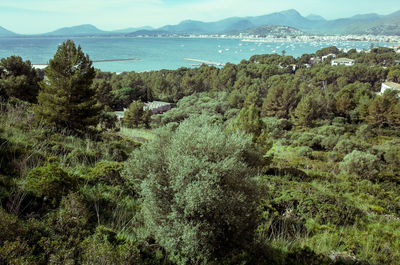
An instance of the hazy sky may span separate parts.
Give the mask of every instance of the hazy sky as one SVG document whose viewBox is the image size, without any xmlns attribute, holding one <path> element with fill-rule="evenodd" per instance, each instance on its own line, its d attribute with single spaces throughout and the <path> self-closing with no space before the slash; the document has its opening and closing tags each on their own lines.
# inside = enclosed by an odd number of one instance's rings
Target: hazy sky
<svg viewBox="0 0 400 265">
<path fill-rule="evenodd" d="M 92 24 L 103 30 L 110 30 L 149 25 L 157 28 L 166 24 L 176 24 L 183 20 L 189 19 L 207 21 L 213 21 L 234 16 L 256 16 L 289 9 L 295 9 L 305 16 L 312 13 L 320 15 L 328 19 L 347 17 L 357 14 L 371 13 L 388 14 L 400 9 L 399 0 L 383 0 L 379 1 L 373 0 L 238 0 L 0 0 L 0 25 L 14 32 L 28 34 L 49 32 L 61 27 L 85 24 Z"/>
</svg>

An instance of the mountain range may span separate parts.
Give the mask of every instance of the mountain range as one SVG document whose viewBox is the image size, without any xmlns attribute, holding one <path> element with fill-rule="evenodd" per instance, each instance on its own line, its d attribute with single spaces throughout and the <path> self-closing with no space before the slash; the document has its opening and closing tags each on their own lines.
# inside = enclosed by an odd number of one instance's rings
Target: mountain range
<svg viewBox="0 0 400 265">
<path fill-rule="evenodd" d="M 104 31 L 99 29 L 92 25 L 88 24 L 71 27 L 62 28 L 48 33 L 38 34 L 44 36 L 85 36 L 120 35 L 136 36 L 143 35 L 164 35 L 175 34 L 179 35 L 196 34 L 237 34 L 241 33 L 250 34 L 268 34 L 272 32 L 284 33 L 285 30 L 291 33 L 298 33 L 303 32 L 313 34 L 361 34 L 384 35 L 400 35 L 400 10 L 388 15 L 380 15 L 375 13 L 356 15 L 351 17 L 332 20 L 327 20 L 318 15 L 314 14 L 304 17 L 297 11 L 292 9 L 260 16 L 246 17 L 233 17 L 213 22 L 206 22 L 191 20 L 186 20 L 176 25 L 167 25 L 157 29 L 148 26 L 139 28 L 130 28 L 112 31 Z M 12 36 L 19 35 L 4 28 L 0 27 L 0 36 Z M 288 27 L 285 29 L 282 26 Z"/>
<path fill-rule="evenodd" d="M 13 36 L 17 35 L 17 34 L 8 30 L 3 27 L 0 26 L 0 37 L 3 36 Z"/>
</svg>

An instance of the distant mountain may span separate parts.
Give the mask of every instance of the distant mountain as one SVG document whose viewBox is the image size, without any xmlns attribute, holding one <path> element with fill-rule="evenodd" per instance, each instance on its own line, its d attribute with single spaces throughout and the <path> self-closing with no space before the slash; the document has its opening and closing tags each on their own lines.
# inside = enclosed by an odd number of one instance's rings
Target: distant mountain
<svg viewBox="0 0 400 265">
<path fill-rule="evenodd" d="M 49 36 L 107 36 L 111 35 L 116 36 L 139 36 L 144 35 L 148 36 L 169 35 L 176 34 L 180 35 L 197 34 L 238 34 L 242 33 L 252 35 L 268 35 L 276 30 L 283 33 L 287 30 L 286 34 L 297 34 L 296 30 L 314 34 L 361 34 L 384 35 L 400 35 L 400 10 L 389 15 L 367 14 L 362 14 L 351 17 L 332 20 L 327 20 L 318 15 L 312 14 L 305 17 L 301 15 L 298 11 L 292 9 L 260 16 L 246 17 L 233 17 L 213 22 L 206 22 L 191 20 L 186 20 L 176 25 L 168 25 L 155 29 L 151 27 L 128 28 L 112 31 L 103 31 L 90 24 L 62 28 L 42 35 Z M 0 36 L 13 36 L 17 34 L 0 27 Z M 275 28 L 272 26 L 283 26 L 288 28 Z"/>
<path fill-rule="evenodd" d="M 274 25 L 295 27 L 310 28 L 314 22 L 303 17 L 294 9 L 261 16 L 240 18 L 238 17 L 229 18 L 214 22 L 205 22 L 189 20 L 184 21 L 177 25 L 170 25 L 162 27 L 159 29 L 179 34 L 214 34 L 218 33 L 221 34 L 231 32 L 237 30 L 242 30 L 267 25 Z"/>
<path fill-rule="evenodd" d="M 375 20 L 368 23 L 361 24 L 352 26 L 351 31 L 357 33 L 361 34 L 384 35 L 400 35 L 400 11 L 398 11 L 393 13 L 386 16 L 379 16 L 379 18 Z"/>
<path fill-rule="evenodd" d="M 154 30 L 154 28 L 150 26 L 142 26 L 144 27 L 132 28 L 124 28 L 126 29 L 114 30 L 110 32 L 112 33 L 130 33 L 135 32 L 141 30 Z"/>
<path fill-rule="evenodd" d="M 381 17 L 380 15 L 373 13 L 370 14 L 357 15 L 349 18 L 345 18 L 327 21 L 321 21 L 315 24 L 311 31 L 318 33 L 331 34 L 333 33 L 336 34 L 352 34 L 356 32 L 358 27 L 374 22 L 380 19 Z"/>
<path fill-rule="evenodd" d="M 13 32 L 8 30 L 3 27 L 0 26 L 0 37 L 16 36 L 17 34 Z"/>
<path fill-rule="evenodd" d="M 281 36 L 296 36 L 304 34 L 305 33 L 293 27 L 283 26 L 270 25 L 266 25 L 264 26 L 257 27 L 246 29 L 247 30 L 233 31 L 229 33 L 231 34 L 238 35 L 240 34 L 249 35 L 268 36 L 266 35 Z"/>
<path fill-rule="evenodd" d="M 298 11 L 292 9 L 284 11 L 273 13 L 266 15 L 256 17 L 252 17 L 248 18 L 255 26 L 270 25 L 276 25 L 294 27 L 298 28 L 303 30 L 311 28 L 315 22 L 307 19 L 301 15 Z"/>
<path fill-rule="evenodd" d="M 292 27 L 308 33 L 327 34 L 361 34 L 400 35 L 400 11 L 384 16 L 373 13 L 356 15 L 352 17 L 333 20 L 327 20 L 320 16 L 314 14 L 304 17 L 297 10 L 292 9 L 260 16 L 242 18 L 238 17 L 229 18 L 214 22 L 205 22 L 189 20 L 184 21 L 176 25 L 167 25 L 159 29 L 178 34 L 222 34 L 236 32 L 241 32 L 248 29 L 260 27 L 267 25 L 284 26 Z"/>
<path fill-rule="evenodd" d="M 77 36 L 102 35 L 109 34 L 108 32 L 104 31 L 101 30 L 92 25 L 88 24 L 83 24 L 85 25 L 81 25 L 70 27 L 66 27 L 47 33 L 41 35 L 56 36 Z"/>
<path fill-rule="evenodd" d="M 315 21 L 326 21 L 326 19 L 321 16 L 315 14 L 311 14 L 306 17 L 308 20 Z"/>
<path fill-rule="evenodd" d="M 160 30 L 140 30 L 138 31 L 132 32 L 124 35 L 127 36 L 132 37 L 141 36 L 152 36 L 167 35 L 171 35 L 171 33 L 166 31 Z"/>
</svg>

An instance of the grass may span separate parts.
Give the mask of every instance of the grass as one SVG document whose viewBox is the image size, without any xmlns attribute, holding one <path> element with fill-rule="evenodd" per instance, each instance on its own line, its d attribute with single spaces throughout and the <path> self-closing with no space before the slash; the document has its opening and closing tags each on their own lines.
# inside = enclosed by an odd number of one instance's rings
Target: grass
<svg viewBox="0 0 400 265">
<path fill-rule="evenodd" d="M 149 141 L 155 139 L 156 136 L 155 135 L 152 131 L 151 129 L 137 128 L 130 128 L 122 127 L 120 131 L 120 134 L 124 136 L 129 137 L 138 142 L 145 143 L 143 142 Z"/>
</svg>

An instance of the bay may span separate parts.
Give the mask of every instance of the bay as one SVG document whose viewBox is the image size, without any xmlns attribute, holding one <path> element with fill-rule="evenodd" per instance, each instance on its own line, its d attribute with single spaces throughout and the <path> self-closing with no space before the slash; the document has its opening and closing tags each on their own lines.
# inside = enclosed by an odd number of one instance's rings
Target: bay
<svg viewBox="0 0 400 265">
<path fill-rule="evenodd" d="M 16 37 L 12 38 L 0 38 L 0 59 L 14 55 L 20 56 L 25 60 L 30 60 L 32 64 L 46 64 L 54 55 L 58 46 L 67 39 L 71 39 L 81 46 L 84 52 L 88 54 L 92 60 L 97 61 L 103 60 L 130 59 L 134 58 L 139 59 L 134 61 L 126 61 L 94 63 L 95 67 L 103 71 L 116 72 L 134 71 L 139 72 L 164 69 L 176 69 L 182 67 L 193 67 L 196 63 L 184 60 L 184 58 L 190 58 L 223 63 L 239 63 L 244 59 L 248 59 L 253 55 L 275 53 L 280 54 L 284 49 L 287 55 L 298 57 L 305 53 L 313 53 L 322 48 L 334 45 L 340 48 L 346 48 L 369 49 L 371 43 L 358 41 L 322 42 L 317 41 L 297 42 L 247 42 L 234 38 L 167 38 L 91 37 L 56 38 L 42 37 Z M 387 46 L 388 44 L 375 43 L 375 45 Z"/>
</svg>

